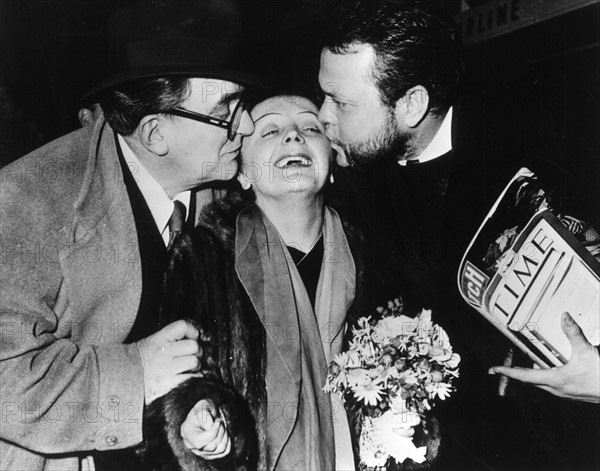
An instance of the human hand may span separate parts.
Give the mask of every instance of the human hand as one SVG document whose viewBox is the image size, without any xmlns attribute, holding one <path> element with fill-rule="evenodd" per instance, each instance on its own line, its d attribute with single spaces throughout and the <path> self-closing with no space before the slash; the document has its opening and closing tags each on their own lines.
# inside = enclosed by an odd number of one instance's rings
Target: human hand
<svg viewBox="0 0 600 471">
<path fill-rule="evenodd" d="M 420 416 L 416 413 L 411 411 L 404 411 L 402 412 L 393 414 L 393 421 L 391 425 L 392 430 L 394 434 L 402 437 L 409 438 L 413 436 L 415 432 L 414 428 L 421 423 Z"/>
<path fill-rule="evenodd" d="M 568 313 L 563 313 L 561 320 L 561 327 L 571 343 L 572 351 L 569 361 L 564 366 L 547 369 L 537 369 L 515 368 L 500 366 L 495 366 L 488 370 L 490 374 L 501 374 L 513 379 L 534 385 L 556 396 L 591 403 L 600 403 L 600 355 L 596 347 L 587 341 L 581 329 Z"/>
<path fill-rule="evenodd" d="M 197 340 L 199 335 L 197 329 L 191 324 L 183 320 L 179 320 L 168 325 L 159 331 L 137 343 L 141 358 L 144 375 L 145 402 L 147 406 L 157 398 L 162 396 L 193 375 L 184 373 L 198 368 L 199 362 L 198 354 L 199 350 Z"/>
<path fill-rule="evenodd" d="M 414 429 L 421 421 L 419 415 L 413 411 L 409 411 L 404 404 L 402 411 L 395 410 L 389 410 L 379 417 L 379 431 L 380 441 L 383 449 L 399 463 L 403 463 L 406 458 L 410 458 L 417 463 L 421 463 L 425 460 L 426 452 L 426 447 L 421 447 L 417 448 L 413 442 Z"/>
<path fill-rule="evenodd" d="M 211 400 L 200 400 L 191 410 L 182 425 L 180 430 L 182 439 L 184 444 L 191 452 L 200 457 L 207 460 L 213 460 L 222 458 L 228 455 L 231 450 L 231 440 L 226 426 L 226 422 L 223 416 Z"/>
<path fill-rule="evenodd" d="M 410 438 L 414 435 L 415 431 L 413 426 L 397 426 L 392 429 L 395 435 L 402 436 L 400 437 Z"/>
</svg>

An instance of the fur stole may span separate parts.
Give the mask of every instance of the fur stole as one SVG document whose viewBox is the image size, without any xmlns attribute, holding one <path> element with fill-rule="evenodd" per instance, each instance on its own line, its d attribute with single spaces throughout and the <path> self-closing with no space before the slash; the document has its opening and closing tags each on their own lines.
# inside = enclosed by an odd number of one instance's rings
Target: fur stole
<svg viewBox="0 0 600 471">
<path fill-rule="evenodd" d="M 237 277 L 234 264 L 235 223 L 238 213 L 250 203 L 236 195 L 227 197 L 208 206 L 193 233 L 179 235 L 172 248 L 166 273 L 161 308 L 161 324 L 165 325 L 179 319 L 187 319 L 198 328 L 201 354 L 199 371 L 203 377 L 190 379 L 153 403 L 146 411 L 144 433 L 146 444 L 143 460 L 145 469 L 162 470 L 240 470 L 265 468 L 266 406 L 264 329 Z M 192 454 L 181 441 L 180 428 L 190 410 L 199 400 L 211 398 L 224 413 L 232 441 L 232 452 L 227 459 L 206 461 Z"/>
<path fill-rule="evenodd" d="M 266 469 L 267 399 L 265 384 L 266 347 L 263 327 L 235 271 L 235 230 L 238 213 L 254 202 L 236 193 L 232 193 L 206 207 L 197 226 L 191 234 L 184 233 L 177 238 L 171 251 L 162 295 L 161 322 L 163 326 L 178 319 L 187 319 L 195 325 L 200 331 L 201 367 L 202 377 L 190 379 L 150 405 L 144 415 L 144 436 L 143 469 L 160 471 L 243 470 Z M 232 452 L 226 460 L 205 461 L 191 453 L 181 441 L 180 428 L 188 413 L 199 400 L 211 398 L 224 413 L 232 440 Z M 348 315 L 348 322 L 370 313 L 375 304 L 369 295 L 371 291 L 365 282 L 365 241 L 362 232 L 352 220 L 352 209 L 335 203 L 331 206 L 339 213 L 356 266 L 356 296 Z M 436 420 L 432 418 L 428 435 L 418 442 L 426 444 L 435 456 L 439 443 L 439 429 Z M 350 417 L 350 423 L 354 424 L 353 446 L 357 457 L 357 437 L 360 432 L 360 425 Z M 422 466 L 409 466 L 406 462 L 402 469 L 418 469 Z"/>
</svg>

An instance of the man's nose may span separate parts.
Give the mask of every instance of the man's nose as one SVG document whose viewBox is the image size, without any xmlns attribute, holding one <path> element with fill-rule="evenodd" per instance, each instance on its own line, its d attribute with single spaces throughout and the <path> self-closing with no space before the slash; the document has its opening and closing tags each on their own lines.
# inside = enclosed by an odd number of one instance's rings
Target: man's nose
<svg viewBox="0 0 600 471">
<path fill-rule="evenodd" d="M 331 109 L 332 104 L 330 100 L 325 99 L 320 108 L 318 114 L 318 120 L 326 127 L 331 125 L 333 120 L 333 115 Z"/>
<path fill-rule="evenodd" d="M 250 135 L 254 132 L 255 128 L 254 123 L 251 117 L 248 112 L 249 111 L 244 110 L 237 133 L 242 136 L 246 136 Z"/>
</svg>

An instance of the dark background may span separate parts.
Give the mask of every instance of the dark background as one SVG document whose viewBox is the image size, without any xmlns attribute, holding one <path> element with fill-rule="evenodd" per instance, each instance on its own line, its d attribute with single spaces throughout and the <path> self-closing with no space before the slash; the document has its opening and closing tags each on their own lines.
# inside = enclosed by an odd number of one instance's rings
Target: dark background
<svg viewBox="0 0 600 471">
<path fill-rule="evenodd" d="M 479 111 L 473 119 L 483 123 L 490 145 L 510 149 L 506 162 L 525 156 L 543 161 L 556 170 L 557 183 L 570 186 L 569 196 L 587 218 L 600 222 L 600 4 L 594 4 L 468 47 L 464 50 L 467 68 L 466 99 L 473 101 Z M 126 0 L 0 0 L 0 167 L 47 142 L 78 127 L 77 114 L 79 97 L 104 77 L 106 48 L 105 27 L 107 19 L 114 10 L 130 2 Z M 255 52 L 256 65 L 269 75 L 283 75 L 298 81 L 314 80 L 318 66 L 317 34 L 327 5 L 319 0 L 247 0 L 242 2 L 246 35 Z M 460 11 L 461 0 L 438 1 L 439 8 L 453 15 Z M 462 1 L 472 7 L 486 3 L 481 0 Z"/>
</svg>

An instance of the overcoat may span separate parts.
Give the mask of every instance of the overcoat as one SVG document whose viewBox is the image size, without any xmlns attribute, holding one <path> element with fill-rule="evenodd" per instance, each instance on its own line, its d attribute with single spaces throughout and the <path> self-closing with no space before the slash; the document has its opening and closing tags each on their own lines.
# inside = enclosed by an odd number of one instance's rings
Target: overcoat
<svg viewBox="0 0 600 471">
<path fill-rule="evenodd" d="M 144 403 L 143 374 L 139 353 L 135 344 L 123 344 L 134 322 L 141 296 L 141 265 L 135 224 L 117 155 L 113 130 L 101 117 L 93 127 L 85 127 L 53 141 L 1 170 L 0 214 L 2 261 L 0 272 L 0 397 L 2 416 L 0 431 L 0 469 L 45 470 L 49 469 L 76 470 L 89 467 L 88 452 L 129 447 L 142 442 L 142 415 Z"/>
</svg>

